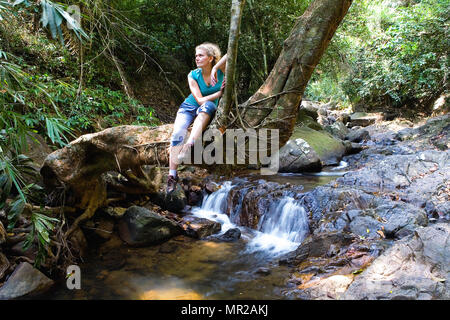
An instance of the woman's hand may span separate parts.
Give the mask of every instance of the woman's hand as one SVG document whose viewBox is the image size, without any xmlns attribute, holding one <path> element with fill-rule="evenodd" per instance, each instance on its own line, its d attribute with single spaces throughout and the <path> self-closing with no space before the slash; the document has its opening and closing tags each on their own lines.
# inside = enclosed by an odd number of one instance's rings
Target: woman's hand
<svg viewBox="0 0 450 320">
<path fill-rule="evenodd" d="M 213 67 L 211 71 L 211 85 L 214 86 L 215 86 L 217 82 L 216 73 L 217 75 L 217 70 L 216 65 L 214 66 Z"/>
<path fill-rule="evenodd" d="M 222 95 L 225 89 L 226 83 L 226 78 L 224 77 L 221 87 L 220 91 L 222 92 Z"/>
</svg>

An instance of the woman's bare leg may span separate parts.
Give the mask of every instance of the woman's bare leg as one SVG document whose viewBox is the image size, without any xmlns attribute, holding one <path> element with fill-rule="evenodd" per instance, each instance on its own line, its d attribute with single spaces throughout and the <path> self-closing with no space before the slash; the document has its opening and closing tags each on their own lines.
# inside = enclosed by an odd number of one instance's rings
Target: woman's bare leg
<svg viewBox="0 0 450 320">
<path fill-rule="evenodd" d="M 196 118 L 193 125 L 190 135 L 187 141 L 187 143 L 193 143 L 201 135 L 203 131 L 209 123 L 211 118 L 209 114 L 205 112 L 200 112 Z"/>
</svg>

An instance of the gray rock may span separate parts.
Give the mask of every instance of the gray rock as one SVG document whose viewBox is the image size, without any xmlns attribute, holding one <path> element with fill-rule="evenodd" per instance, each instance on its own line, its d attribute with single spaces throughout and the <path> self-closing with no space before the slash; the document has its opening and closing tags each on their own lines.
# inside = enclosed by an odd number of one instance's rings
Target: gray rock
<svg viewBox="0 0 450 320">
<path fill-rule="evenodd" d="M 21 297 L 29 297 L 43 293 L 49 289 L 54 283 L 54 282 L 30 264 L 26 262 L 22 262 L 15 270 L 5 283 L 0 289 L 0 300 L 4 300 L 15 299 Z"/>
<path fill-rule="evenodd" d="M 440 223 L 424 228 L 418 228 L 414 234 L 397 242 L 380 256 L 362 273 L 352 283 L 342 297 L 343 299 L 356 300 L 368 299 L 372 300 L 383 299 L 412 299 L 416 300 L 425 299 L 450 299 L 449 285 L 450 267 L 450 247 L 447 242 L 450 237 L 450 225 L 446 223 Z"/>
<path fill-rule="evenodd" d="M 376 187 L 382 190 L 389 190 L 406 189 L 413 185 L 413 181 L 438 169 L 448 168 L 448 163 L 450 151 L 442 152 L 431 150 L 408 155 L 392 155 L 380 158 L 370 166 L 363 169 L 348 173 L 341 178 L 337 178 L 338 182 L 348 185 L 357 186 L 365 186 Z M 415 193 L 420 192 L 420 188 L 417 190 L 410 190 Z"/>
<path fill-rule="evenodd" d="M 366 129 L 362 128 L 360 129 L 358 129 L 349 131 L 345 137 L 346 140 L 350 140 L 349 141 L 358 143 L 365 140 L 369 140 L 370 138 L 369 132 Z"/>
<path fill-rule="evenodd" d="M 402 141 L 408 140 L 413 138 L 418 135 L 418 130 L 413 128 L 407 128 L 400 130 L 394 137 L 394 139 Z"/>
<path fill-rule="evenodd" d="M 306 141 L 300 138 L 294 140 L 290 140 L 280 149 L 279 154 L 279 172 L 292 172 L 311 171 L 320 170 L 321 166 L 321 162 L 318 155 Z"/>
<path fill-rule="evenodd" d="M 342 142 L 345 148 L 345 154 L 348 155 L 355 154 L 360 152 L 363 150 L 363 146 L 359 143 L 351 142 L 347 140 L 343 140 Z"/>
<path fill-rule="evenodd" d="M 263 267 L 258 268 L 255 272 L 256 274 L 260 274 L 261 275 L 266 276 L 271 274 L 271 270 L 269 268 Z"/>
<path fill-rule="evenodd" d="M 383 114 L 381 113 L 370 113 L 360 112 L 356 112 L 350 115 L 350 119 L 351 127 L 356 126 L 361 126 L 363 127 L 371 125 L 375 123 L 375 122 L 383 119 Z"/>
<path fill-rule="evenodd" d="M 326 125 L 324 129 L 334 136 L 342 140 L 344 140 L 346 136 L 349 132 L 349 129 L 345 126 L 343 122 L 339 121 L 337 121 L 332 124 L 333 125 Z"/>
<path fill-rule="evenodd" d="M 298 265 L 305 260 L 310 257 L 318 257 L 325 256 L 330 250 L 331 246 L 334 246 L 333 250 L 337 251 L 339 247 L 349 245 L 354 238 L 350 235 L 345 233 L 339 232 L 331 232 L 327 233 L 312 235 L 305 239 L 299 247 L 294 251 L 288 254 L 279 261 L 280 264 Z"/>
<path fill-rule="evenodd" d="M 320 108 L 320 104 L 317 102 L 315 102 L 307 100 L 302 100 L 301 105 L 299 110 L 306 110 L 304 111 L 308 113 L 309 117 L 310 115 L 313 119 L 317 120 L 318 116 L 318 111 Z"/>
<path fill-rule="evenodd" d="M 161 243 L 168 240 L 173 237 L 182 233 L 182 230 L 178 224 L 156 213 L 144 208 L 136 206 L 131 206 L 125 213 L 119 222 L 119 234 L 122 240 L 128 244 L 134 246 L 144 246 Z"/>
</svg>

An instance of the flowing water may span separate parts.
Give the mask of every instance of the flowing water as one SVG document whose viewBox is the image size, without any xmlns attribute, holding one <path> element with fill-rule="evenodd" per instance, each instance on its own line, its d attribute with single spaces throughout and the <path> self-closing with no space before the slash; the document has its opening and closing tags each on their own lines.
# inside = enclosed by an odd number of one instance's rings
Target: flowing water
<svg viewBox="0 0 450 320">
<path fill-rule="evenodd" d="M 50 299 L 225 299 L 286 299 L 283 293 L 289 274 L 287 267 L 278 265 L 277 257 L 296 249 L 309 232 L 307 214 L 302 206 L 291 196 L 284 196 L 272 201 L 266 213 L 261 216 L 256 230 L 236 225 L 238 208 L 231 208 L 229 217 L 227 213 L 227 195 L 234 186 L 232 181 L 221 182 L 221 189 L 204 198 L 201 206 L 193 208 L 191 213 L 196 216 L 220 222 L 222 226 L 220 235 L 232 228 L 239 228 L 242 237 L 236 242 L 218 242 L 206 240 L 197 240 L 184 236 L 178 236 L 161 245 L 142 248 L 133 248 L 124 246 L 116 235 L 107 243 L 90 254 L 81 266 L 81 290 L 68 290 L 63 283 L 43 298 Z M 271 176 L 250 176 L 243 178 L 248 182 L 264 179 L 282 184 L 302 185 L 306 191 L 334 180 L 341 173 L 329 171 L 318 175 L 282 174 Z"/>
</svg>

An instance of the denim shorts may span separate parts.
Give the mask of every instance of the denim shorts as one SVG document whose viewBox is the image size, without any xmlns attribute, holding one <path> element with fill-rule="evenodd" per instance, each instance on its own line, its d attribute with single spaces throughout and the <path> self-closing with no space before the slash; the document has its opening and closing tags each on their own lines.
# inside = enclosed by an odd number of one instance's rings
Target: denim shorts
<svg viewBox="0 0 450 320">
<path fill-rule="evenodd" d="M 197 115 L 201 112 L 207 113 L 212 119 L 214 116 L 217 107 L 212 101 L 208 101 L 198 107 L 194 106 L 183 102 L 180 106 L 175 119 L 174 127 L 171 139 L 171 146 L 175 146 L 178 145 L 184 141 L 188 128 L 192 123 Z"/>
</svg>

